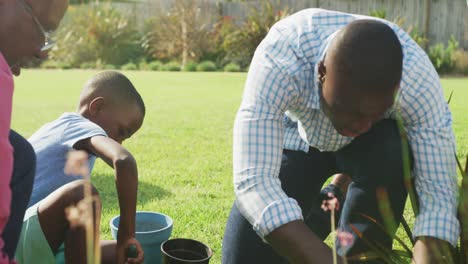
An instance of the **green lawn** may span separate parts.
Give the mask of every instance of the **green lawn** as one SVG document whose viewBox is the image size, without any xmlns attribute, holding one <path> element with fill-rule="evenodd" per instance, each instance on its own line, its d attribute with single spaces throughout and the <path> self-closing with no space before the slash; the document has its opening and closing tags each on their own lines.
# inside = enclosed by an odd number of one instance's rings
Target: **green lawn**
<svg viewBox="0 0 468 264">
<path fill-rule="evenodd" d="M 127 76 L 131 79 L 144 98 L 148 110 L 142 129 L 124 144 L 134 155 L 138 162 L 140 178 L 138 204 L 138 210 L 148 210 L 161 212 L 170 215 L 174 220 L 173 237 L 195 238 L 208 244 L 214 251 L 213 263 L 220 263 L 221 253 L 221 246 L 225 223 L 234 198 L 232 184 L 232 129 L 234 117 L 240 102 L 246 74 L 242 73 L 180 73 L 158 72 L 127 72 Z M 96 71 L 69 70 L 65 71 L 24 70 L 20 78 L 16 78 L 15 98 L 12 127 L 27 138 L 43 124 L 56 118 L 63 112 L 75 110 L 82 85 Z M 444 79 L 443 83 L 447 97 L 451 90 L 455 92 L 450 106 L 454 113 L 455 132 L 458 142 L 458 152 L 460 157 L 465 157 L 468 153 L 468 105 L 465 100 L 468 96 L 468 79 Z M 104 238 L 110 238 L 110 231 L 108 225 L 110 218 L 118 214 L 118 207 L 112 170 L 101 161 L 97 161 L 92 178 L 100 193 L 103 200 L 103 214 L 101 226 Z"/>
</svg>

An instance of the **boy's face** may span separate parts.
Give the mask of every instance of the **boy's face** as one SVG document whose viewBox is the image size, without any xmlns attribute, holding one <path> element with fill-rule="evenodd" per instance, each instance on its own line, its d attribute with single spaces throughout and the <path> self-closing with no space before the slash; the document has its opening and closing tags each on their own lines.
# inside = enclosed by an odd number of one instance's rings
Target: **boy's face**
<svg viewBox="0 0 468 264">
<path fill-rule="evenodd" d="M 135 103 L 125 103 L 119 104 L 116 103 L 112 104 L 105 104 L 96 115 L 93 121 L 97 124 L 102 127 L 109 137 L 116 141 L 120 144 L 125 140 L 131 137 L 141 126 L 143 122 L 144 116 L 139 106 Z"/>
</svg>

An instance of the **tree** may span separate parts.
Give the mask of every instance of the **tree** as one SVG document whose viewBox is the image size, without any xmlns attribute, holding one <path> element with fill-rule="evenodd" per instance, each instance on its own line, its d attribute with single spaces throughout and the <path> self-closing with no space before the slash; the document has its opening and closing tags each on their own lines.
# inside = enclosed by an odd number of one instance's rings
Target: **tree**
<svg viewBox="0 0 468 264">
<path fill-rule="evenodd" d="M 157 16 L 147 22 L 146 27 L 146 32 L 143 45 L 148 53 L 157 60 L 166 60 L 174 58 L 179 58 L 183 68 L 190 59 L 196 61 L 202 56 L 204 52 L 209 51 L 211 46 L 210 41 L 210 33 L 200 11 L 201 10 L 196 1 L 190 0 L 175 0 L 169 13 Z"/>
</svg>

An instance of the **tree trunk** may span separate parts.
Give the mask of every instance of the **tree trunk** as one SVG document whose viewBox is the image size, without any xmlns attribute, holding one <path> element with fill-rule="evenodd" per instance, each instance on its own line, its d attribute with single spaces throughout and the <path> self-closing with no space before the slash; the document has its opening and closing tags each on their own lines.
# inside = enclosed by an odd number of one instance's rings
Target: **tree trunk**
<svg viewBox="0 0 468 264">
<path fill-rule="evenodd" d="M 187 25 L 185 13 L 185 9 L 182 9 L 181 25 L 182 31 L 182 63 L 181 68 L 183 69 L 185 66 L 187 62 L 188 58 L 188 45 L 187 40 L 188 42 L 187 31 Z"/>
</svg>

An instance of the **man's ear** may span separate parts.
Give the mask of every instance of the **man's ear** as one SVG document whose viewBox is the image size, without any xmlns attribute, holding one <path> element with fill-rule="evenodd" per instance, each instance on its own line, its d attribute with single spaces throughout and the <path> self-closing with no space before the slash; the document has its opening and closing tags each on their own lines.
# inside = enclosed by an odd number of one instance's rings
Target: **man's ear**
<svg viewBox="0 0 468 264">
<path fill-rule="evenodd" d="M 96 116 L 103 108 L 105 104 L 105 99 L 102 97 L 97 97 L 90 102 L 88 108 L 91 117 L 92 117 Z"/>
<path fill-rule="evenodd" d="M 323 59 L 322 61 L 319 62 L 318 67 L 318 78 L 322 84 L 325 80 L 326 70 L 325 64 Z"/>
</svg>

